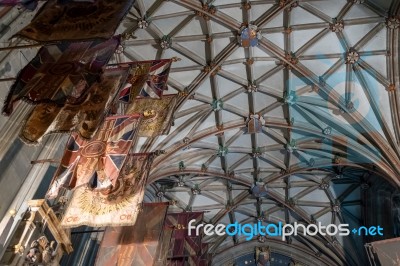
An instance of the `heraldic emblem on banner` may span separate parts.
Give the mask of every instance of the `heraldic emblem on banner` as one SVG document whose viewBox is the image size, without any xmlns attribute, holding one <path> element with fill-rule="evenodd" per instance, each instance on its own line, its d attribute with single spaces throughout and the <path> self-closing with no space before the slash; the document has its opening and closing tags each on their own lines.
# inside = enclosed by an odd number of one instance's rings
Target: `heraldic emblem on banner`
<svg viewBox="0 0 400 266">
<path fill-rule="evenodd" d="M 66 187 L 71 189 L 85 185 L 95 189 L 103 189 L 115 186 L 120 172 L 124 165 L 132 146 L 134 137 L 136 136 L 137 129 L 140 122 L 141 115 L 131 115 L 127 116 L 119 116 L 107 117 L 102 126 L 91 141 L 83 139 L 76 133 L 72 133 L 67 144 L 61 163 L 56 173 L 47 195 L 50 199 L 58 196 L 59 188 Z"/>
<path fill-rule="evenodd" d="M 130 68 L 114 67 L 106 70 L 101 77 L 101 81 L 95 83 L 88 89 L 87 98 L 80 104 L 74 104 L 68 103 L 63 106 L 59 106 L 53 103 L 41 103 L 34 107 L 32 113 L 28 116 L 27 120 L 23 126 L 20 136 L 24 142 L 31 143 L 38 143 L 42 137 L 47 134 L 59 132 L 69 132 L 74 131 L 78 132 L 80 136 L 86 139 L 92 138 L 109 110 L 113 101 L 119 90 L 124 83 Z"/>
<path fill-rule="evenodd" d="M 128 107 L 127 113 L 133 114 L 136 113 L 143 114 L 143 119 L 140 125 L 138 136 L 141 137 L 153 137 L 168 134 L 171 126 L 172 120 L 176 105 L 178 101 L 178 95 L 174 94 L 175 95 L 165 95 L 162 99 L 142 98 L 138 98 L 131 104 Z"/>
<path fill-rule="evenodd" d="M 125 103 L 129 103 L 133 102 L 136 97 L 155 98 L 158 99 L 162 97 L 163 91 L 167 89 L 167 82 L 172 61 L 172 59 L 163 59 L 165 60 L 142 61 L 140 62 L 128 63 L 132 68 L 131 73 L 128 79 L 125 88 L 121 92 L 119 98 L 121 102 Z"/>
<path fill-rule="evenodd" d="M 75 190 L 69 205 L 61 223 L 62 227 L 76 227 L 81 225 L 85 225 L 97 227 L 102 226 L 123 226 L 132 225 L 136 222 L 144 196 L 147 179 L 154 154 L 145 153 L 147 154 L 136 154 L 130 155 L 122 171 L 122 173 L 113 185 L 105 189 L 95 190 L 88 187 L 80 187 Z"/>
<path fill-rule="evenodd" d="M 68 102 L 76 104 L 84 100 L 88 89 L 98 78 L 104 65 L 108 63 L 116 48 L 119 44 L 119 36 L 106 41 L 94 41 L 71 43 L 66 42 L 55 45 L 45 46 L 41 48 L 36 56 L 28 65 L 23 68 L 18 76 L 16 81 L 11 88 L 3 107 L 3 114 L 8 115 L 12 113 L 14 104 L 20 100 L 24 100 L 32 104 L 45 103 L 53 103 L 61 106 Z"/>
</svg>

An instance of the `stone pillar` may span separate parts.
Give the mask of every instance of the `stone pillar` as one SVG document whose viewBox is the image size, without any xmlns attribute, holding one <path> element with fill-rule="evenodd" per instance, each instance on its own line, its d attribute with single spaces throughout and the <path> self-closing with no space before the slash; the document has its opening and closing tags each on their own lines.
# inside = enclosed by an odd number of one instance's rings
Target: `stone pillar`
<svg viewBox="0 0 400 266">
<path fill-rule="evenodd" d="M 39 263 L 45 266 L 58 265 L 61 258 L 64 253 L 71 253 L 73 249 L 70 239 L 69 232 L 60 227 L 60 222 L 53 210 L 48 205 L 45 200 L 32 200 L 28 202 L 29 208 L 15 231 L 7 248 L 0 262 L 0 265 L 29 265 L 29 263 Z"/>
<path fill-rule="evenodd" d="M 367 198 L 364 203 L 365 219 L 366 219 L 365 224 L 367 226 L 381 226 L 383 229 L 383 236 L 375 235 L 377 236 L 368 236 L 365 238 L 366 242 L 371 242 L 375 241 L 382 240 L 394 237 L 394 216 L 395 208 L 393 200 L 393 196 L 396 189 L 387 182 L 381 178 L 376 178 L 370 187 L 367 192 Z"/>
<path fill-rule="evenodd" d="M 3 194 L 9 194 L 13 199 L 9 205 L 8 202 L 2 202 L 2 208 L 8 209 L 4 217 L 0 217 L 0 257 L 2 257 L 4 251 L 4 247 L 8 245 L 9 240 L 21 218 L 24 215 L 28 208 L 27 202 L 33 198 L 39 186 L 43 180 L 44 176 L 48 170 L 50 165 L 49 163 L 43 163 L 39 164 L 36 164 L 30 167 L 30 170 L 26 177 L 21 184 L 18 184 L 19 188 L 17 192 L 10 190 L 7 186 L 3 186 L 0 190 L 4 198 L 6 198 Z M 59 134 L 55 134 L 48 137 L 42 145 L 43 147 L 39 154 L 36 158 L 37 160 L 61 157 L 63 150 L 65 138 L 66 136 Z M 31 164 L 25 161 L 20 163 Z"/>
</svg>

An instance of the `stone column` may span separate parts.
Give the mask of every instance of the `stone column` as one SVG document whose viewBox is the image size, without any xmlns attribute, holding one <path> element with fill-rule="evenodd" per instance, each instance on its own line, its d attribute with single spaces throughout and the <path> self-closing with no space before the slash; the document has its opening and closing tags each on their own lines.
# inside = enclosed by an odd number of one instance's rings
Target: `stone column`
<svg viewBox="0 0 400 266">
<path fill-rule="evenodd" d="M 16 229 L 6 250 L 0 261 L 0 265 L 28 265 L 31 263 L 38 263 L 45 266 L 58 265 L 61 258 L 64 253 L 71 253 L 73 249 L 70 239 L 69 232 L 60 227 L 60 222 L 53 210 L 48 206 L 45 200 L 32 200 L 28 202 L 29 208 Z"/>
</svg>

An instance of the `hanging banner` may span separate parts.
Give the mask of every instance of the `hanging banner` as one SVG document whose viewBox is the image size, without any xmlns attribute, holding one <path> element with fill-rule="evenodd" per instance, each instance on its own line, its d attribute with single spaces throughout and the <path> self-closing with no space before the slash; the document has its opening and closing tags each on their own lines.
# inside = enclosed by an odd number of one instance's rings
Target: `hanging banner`
<svg viewBox="0 0 400 266">
<path fill-rule="evenodd" d="M 209 256 L 207 254 L 208 248 L 207 244 L 202 243 L 202 235 L 196 235 L 196 225 L 202 223 L 204 212 L 184 212 L 182 213 L 171 213 L 167 215 L 164 225 L 163 237 L 164 245 L 164 249 L 161 249 L 160 256 L 162 263 L 158 265 L 178 266 L 193 265 L 208 265 Z M 190 222 L 193 227 L 189 236 L 188 225 Z"/>
<path fill-rule="evenodd" d="M 31 22 L 31 23 L 18 32 L 16 36 L 26 38 L 40 42 L 63 41 L 85 40 L 96 39 L 107 39 L 111 38 L 121 21 L 133 5 L 134 0 L 121 0 L 117 1 L 101 0 L 97 0 L 92 3 L 88 2 L 74 1 L 68 1 L 64 3 L 57 0 L 48 0 L 41 8 Z"/>
<path fill-rule="evenodd" d="M 199 256 L 190 256 L 188 262 L 189 265 L 192 266 L 207 266 L 211 265 L 211 262 L 212 256 L 209 252 L 208 248 L 208 244 L 204 243 L 203 242 L 201 249 L 201 255 Z"/>
<path fill-rule="evenodd" d="M 175 95 L 165 95 L 162 99 L 140 98 L 136 99 L 127 109 L 126 113 L 131 114 L 136 113 L 143 114 L 143 119 L 139 130 L 138 137 L 153 137 L 161 135 L 165 135 L 169 133 L 172 122 L 173 115 L 178 101 L 178 95 L 174 94 Z"/>
<path fill-rule="evenodd" d="M 197 235 L 194 228 L 190 236 L 187 227 L 190 221 L 194 220 L 196 221 L 191 224 L 195 225 L 201 222 L 203 218 L 204 212 L 185 212 L 181 213 L 168 214 L 166 219 L 165 226 L 167 231 L 169 227 L 173 230 L 172 237 L 170 242 L 168 258 L 185 257 L 193 256 L 197 256 L 201 254 L 201 235 Z"/>
<path fill-rule="evenodd" d="M 119 116 L 107 117 L 93 139 L 89 140 L 82 139 L 77 133 L 72 133 L 69 139 L 60 164 L 56 172 L 49 190 L 46 196 L 51 199 L 57 197 L 60 187 L 66 187 L 70 189 L 89 184 L 93 187 L 104 188 L 111 186 L 115 186 L 116 181 L 131 149 L 134 140 L 137 134 L 137 130 L 141 117 L 140 115 L 130 115 L 126 116 Z"/>
<path fill-rule="evenodd" d="M 88 90 L 87 98 L 80 104 L 74 104 L 68 103 L 63 106 L 59 106 L 53 103 L 41 103 L 34 107 L 33 111 L 28 117 L 23 126 L 20 136 L 23 141 L 29 143 L 36 143 L 40 141 L 43 136 L 52 133 L 65 132 L 69 133 L 75 130 L 82 138 L 89 139 L 93 137 L 111 106 L 112 103 L 119 90 L 124 83 L 128 74 L 129 68 L 119 67 L 113 67 L 105 70 L 101 77 L 101 81 L 93 84 Z"/>
<path fill-rule="evenodd" d="M 8 115 L 12 113 L 14 104 L 20 100 L 24 100 L 32 104 L 45 103 L 52 103 L 61 106 L 67 103 L 75 104 L 82 103 L 86 97 L 87 91 L 90 86 L 97 81 L 104 65 L 106 65 L 120 42 L 119 37 L 115 37 L 107 41 L 96 41 L 69 43 L 62 43 L 55 45 L 51 45 L 42 47 L 34 59 L 26 66 L 22 70 L 19 74 L 16 81 L 11 88 L 3 107 L 3 114 Z"/>
<path fill-rule="evenodd" d="M 108 227 L 104 234 L 97 257 L 95 265 L 100 266 L 118 265 L 119 266 L 151 266 L 156 264 L 157 252 L 160 242 L 160 238 L 162 234 L 164 221 L 168 206 L 168 203 L 145 203 L 134 226 L 112 227 Z"/>
<path fill-rule="evenodd" d="M 138 154 L 130 155 L 122 171 L 123 174 L 114 182 L 110 181 L 113 185 L 109 186 L 105 189 L 95 189 L 85 186 L 81 186 L 75 190 L 62 220 L 61 225 L 68 228 L 84 225 L 96 227 L 109 226 L 125 226 L 135 224 L 144 196 L 147 179 L 153 158 L 153 154 Z"/>
<path fill-rule="evenodd" d="M 131 67 L 131 72 L 126 84 L 125 88 L 121 92 L 119 98 L 121 102 L 126 103 L 132 103 L 136 97 L 151 98 L 159 99 L 163 96 L 163 91 L 167 89 L 167 83 L 171 66 L 173 59 L 165 59 L 161 60 L 143 61 L 128 63 Z"/>
</svg>

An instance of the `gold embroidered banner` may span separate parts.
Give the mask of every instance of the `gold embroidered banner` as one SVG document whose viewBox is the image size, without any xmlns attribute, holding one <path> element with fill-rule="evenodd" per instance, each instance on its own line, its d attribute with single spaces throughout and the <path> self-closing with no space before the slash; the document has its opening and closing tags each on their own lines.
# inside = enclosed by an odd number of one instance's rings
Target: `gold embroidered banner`
<svg viewBox="0 0 400 266">
<path fill-rule="evenodd" d="M 137 130 L 141 117 L 140 115 L 129 115 L 125 116 L 115 116 L 106 118 L 102 126 L 97 132 L 95 136 L 92 140 L 84 140 L 76 133 L 72 133 L 67 144 L 59 167 L 56 172 L 49 190 L 46 196 L 51 199 L 58 196 L 58 192 L 61 187 L 66 187 L 71 189 L 85 185 L 90 183 L 92 187 L 96 187 L 99 189 L 107 189 L 110 187 L 114 187 L 122 169 L 125 166 L 127 158 L 132 146 L 133 141 L 137 134 Z"/>
<path fill-rule="evenodd" d="M 131 72 L 127 81 L 127 84 L 121 92 L 119 98 L 120 101 L 124 103 L 130 103 L 134 101 L 138 97 L 149 98 L 153 98 L 158 99 L 162 97 L 163 93 L 167 88 L 167 83 L 171 66 L 173 59 L 164 59 L 160 60 L 142 61 L 127 63 L 131 68 Z"/>
<path fill-rule="evenodd" d="M 57 132 L 69 132 L 74 131 L 78 132 L 80 136 L 86 139 L 91 139 L 99 127 L 110 107 L 113 100 L 124 83 L 128 74 L 129 68 L 116 66 L 111 68 L 106 69 L 101 78 L 101 81 L 94 84 L 88 89 L 88 95 L 85 101 L 81 104 L 66 104 L 61 107 L 52 103 L 42 103 L 37 105 L 29 116 L 22 129 L 20 136 L 22 140 L 28 143 L 37 143 L 44 135 Z"/>
<path fill-rule="evenodd" d="M 3 108 L 3 114 L 8 115 L 12 113 L 14 105 L 21 99 L 33 104 L 44 103 L 52 103 L 61 106 L 67 103 L 75 104 L 80 103 L 85 99 L 88 88 L 98 79 L 104 65 L 106 65 L 113 54 L 120 41 L 118 36 L 106 41 L 94 41 L 70 43 L 62 43 L 55 45 L 51 45 L 42 47 L 34 59 L 26 66 L 21 70 L 6 99 Z"/>
<path fill-rule="evenodd" d="M 28 38 L 39 42 L 60 41 L 65 40 L 69 41 L 101 38 L 108 39 L 112 37 L 116 29 L 133 4 L 135 0 L 96 0 L 95 3 L 67 1 L 67 3 L 61 3 L 57 0 L 48 0 L 38 12 L 30 24 L 20 31 L 17 36 Z"/>
<path fill-rule="evenodd" d="M 139 98 L 134 101 L 128 108 L 126 114 L 132 114 L 136 113 L 143 114 L 143 119 L 139 130 L 138 137 L 153 137 L 168 134 L 171 126 L 173 116 L 178 99 L 178 95 L 165 95 L 162 99 L 143 98 Z"/>
<path fill-rule="evenodd" d="M 68 228 L 84 225 L 96 227 L 109 226 L 125 226 L 135 224 L 141 202 L 143 201 L 147 179 L 153 156 L 152 154 L 135 154 L 130 156 L 122 171 L 123 175 L 118 178 L 115 183 L 110 189 L 96 190 L 86 187 L 80 187 L 75 190 L 65 214 L 62 220 L 61 225 Z"/>
<path fill-rule="evenodd" d="M 107 266 L 111 265 L 126 266 L 148 266 L 157 265 L 157 255 L 161 241 L 161 235 L 164 221 L 168 206 L 168 203 L 145 203 L 136 223 L 134 226 L 112 227 L 108 227 L 105 231 L 95 263 L 96 266 Z"/>
</svg>

